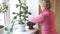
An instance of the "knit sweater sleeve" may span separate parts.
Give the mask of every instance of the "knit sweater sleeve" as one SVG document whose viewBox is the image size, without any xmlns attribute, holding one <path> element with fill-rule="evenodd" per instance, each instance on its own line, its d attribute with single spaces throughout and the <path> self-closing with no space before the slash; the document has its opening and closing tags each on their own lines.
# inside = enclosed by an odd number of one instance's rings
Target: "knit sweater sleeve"
<svg viewBox="0 0 60 34">
<path fill-rule="evenodd" d="M 39 23 L 43 22 L 44 18 L 44 17 L 41 13 L 40 15 L 30 18 L 28 18 L 29 21 L 35 23 Z"/>
</svg>

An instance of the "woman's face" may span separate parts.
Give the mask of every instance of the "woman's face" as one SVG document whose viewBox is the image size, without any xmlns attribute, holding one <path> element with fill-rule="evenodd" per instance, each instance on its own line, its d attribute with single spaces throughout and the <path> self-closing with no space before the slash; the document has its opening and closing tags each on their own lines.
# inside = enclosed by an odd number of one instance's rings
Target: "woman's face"
<svg viewBox="0 0 60 34">
<path fill-rule="evenodd" d="M 51 8 L 51 5 L 50 0 L 39 0 L 39 4 L 40 4 L 42 10 L 45 8 Z"/>
</svg>

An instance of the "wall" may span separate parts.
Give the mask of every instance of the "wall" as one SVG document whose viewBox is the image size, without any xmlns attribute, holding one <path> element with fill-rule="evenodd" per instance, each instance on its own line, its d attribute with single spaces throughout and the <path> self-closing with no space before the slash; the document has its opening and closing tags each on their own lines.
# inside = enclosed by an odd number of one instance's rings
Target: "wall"
<svg viewBox="0 0 60 34">
<path fill-rule="evenodd" d="M 51 1 L 52 9 L 55 14 L 56 18 L 56 27 L 58 34 L 60 34 L 60 0 L 49 0 Z"/>
<path fill-rule="evenodd" d="M 59 34 L 60 34 L 60 0 L 56 0 L 56 9 L 55 13 L 56 17 L 56 22 L 57 28 L 56 26 L 58 33 Z"/>
<path fill-rule="evenodd" d="M 51 8 L 54 13 L 55 13 L 55 5 L 56 1 L 54 0 L 50 0 L 51 2 Z"/>
</svg>

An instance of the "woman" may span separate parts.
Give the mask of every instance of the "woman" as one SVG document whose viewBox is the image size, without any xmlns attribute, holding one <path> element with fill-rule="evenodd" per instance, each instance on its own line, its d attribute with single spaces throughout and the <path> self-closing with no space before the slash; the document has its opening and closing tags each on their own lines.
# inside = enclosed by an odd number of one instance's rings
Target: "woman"
<svg viewBox="0 0 60 34">
<path fill-rule="evenodd" d="M 28 19 L 29 21 L 35 23 L 39 23 L 41 26 L 41 30 L 42 34 L 57 34 L 57 32 L 55 26 L 55 16 L 53 12 L 51 11 L 51 7 L 50 0 L 39 0 L 40 2 L 41 9 L 42 11 L 38 16 L 31 18 Z"/>
</svg>

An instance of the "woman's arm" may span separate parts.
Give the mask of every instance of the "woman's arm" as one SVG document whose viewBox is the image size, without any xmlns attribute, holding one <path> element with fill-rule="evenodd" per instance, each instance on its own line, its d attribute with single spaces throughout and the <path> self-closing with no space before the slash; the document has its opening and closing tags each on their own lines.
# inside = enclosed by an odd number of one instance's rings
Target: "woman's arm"
<svg viewBox="0 0 60 34">
<path fill-rule="evenodd" d="M 28 21 L 35 23 L 39 23 L 43 21 L 44 19 L 42 14 L 39 15 L 35 17 L 29 18 L 28 17 Z"/>
</svg>

